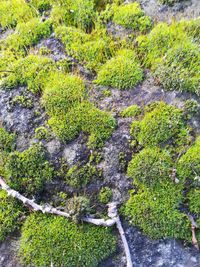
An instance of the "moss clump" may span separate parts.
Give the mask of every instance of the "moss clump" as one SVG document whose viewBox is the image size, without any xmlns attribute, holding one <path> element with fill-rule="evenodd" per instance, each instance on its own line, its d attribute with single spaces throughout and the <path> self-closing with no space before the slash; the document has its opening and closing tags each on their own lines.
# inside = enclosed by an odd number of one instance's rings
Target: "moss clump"
<svg viewBox="0 0 200 267">
<path fill-rule="evenodd" d="M 57 115 L 58 116 L 64 115 L 71 109 L 82 101 L 86 96 L 85 85 L 82 79 L 76 76 L 72 75 L 67 75 L 56 73 L 53 75 L 51 75 L 51 78 L 44 91 L 44 93 L 42 97 L 45 108 L 49 115 L 53 116 Z"/>
<path fill-rule="evenodd" d="M 110 201 L 111 201 L 113 194 L 112 195 L 112 190 L 108 187 L 105 187 L 101 188 L 99 195 L 99 197 L 98 197 L 100 202 L 104 204 L 106 204 Z"/>
<path fill-rule="evenodd" d="M 0 5 L 0 24 L 3 29 L 4 29 L 8 27 L 15 27 L 17 23 L 24 22 L 26 22 L 35 16 L 36 14 L 35 10 L 30 7 L 26 2 L 25 0 L 17 0 L 13 1 L 11 0 L 7 0 L 3 1 L 1 0 Z"/>
<path fill-rule="evenodd" d="M 156 72 L 155 70 L 155 75 L 159 82 L 163 85 L 165 89 L 169 89 L 173 90 L 175 89 L 181 91 L 189 91 L 194 92 L 199 95 L 200 93 L 200 55 L 198 49 L 198 45 L 186 41 L 182 44 L 180 44 L 167 51 L 167 52 L 161 62 L 158 66 Z"/>
<path fill-rule="evenodd" d="M 138 116 L 141 112 L 141 108 L 137 105 L 132 105 L 128 107 L 123 110 L 120 114 L 120 116 L 125 118 L 128 117 L 133 117 Z"/>
<path fill-rule="evenodd" d="M 63 42 L 66 48 L 67 53 L 75 58 L 81 62 L 84 66 L 90 70 L 97 71 L 100 67 L 103 64 L 109 59 L 110 59 L 115 52 L 115 43 L 110 37 L 106 35 L 105 31 L 95 32 L 89 35 L 85 33 L 78 29 L 71 27 L 61 26 L 55 29 L 56 36 Z"/>
<path fill-rule="evenodd" d="M 2 41 L 2 45 L 6 48 L 8 47 L 17 53 L 24 55 L 27 51 L 27 48 L 38 43 L 38 41 L 49 36 L 51 32 L 51 22 L 48 20 L 41 22 L 39 18 L 34 18 L 25 23 L 23 22 L 18 24 L 14 33 L 7 37 L 7 39 Z"/>
<path fill-rule="evenodd" d="M 179 159 L 177 167 L 177 172 L 180 179 L 189 179 L 195 184 L 199 185 L 200 183 L 200 156 L 199 152 L 200 148 L 200 138 L 198 137 L 194 144 L 190 147 L 184 155 Z"/>
<path fill-rule="evenodd" d="M 183 111 L 173 106 L 167 104 L 163 102 L 158 102 L 156 106 L 150 112 L 146 112 L 143 119 L 135 124 L 134 121 L 131 129 L 131 133 L 142 146 L 154 146 L 159 145 L 161 146 L 174 144 L 176 146 L 182 146 L 188 143 L 190 139 L 187 128 L 184 122 L 183 117 Z"/>
<path fill-rule="evenodd" d="M 138 185 L 143 184 L 147 186 L 152 188 L 157 186 L 161 183 L 166 183 L 166 181 L 170 181 L 170 175 L 172 171 L 173 162 L 171 157 L 167 151 L 154 147 L 155 148 L 146 148 L 139 152 L 138 154 L 134 155 L 128 166 L 128 170 L 127 173 L 129 177 L 133 178 L 134 182 L 134 184 Z"/>
<path fill-rule="evenodd" d="M 117 53 L 116 57 L 115 57 L 106 62 L 99 70 L 97 78 L 95 82 L 98 84 L 100 84 L 108 86 L 116 87 L 123 90 L 124 89 L 128 89 L 135 86 L 136 85 L 142 80 L 143 76 L 143 72 L 136 58 L 134 51 L 130 50 L 122 50 Z"/>
<path fill-rule="evenodd" d="M 125 215 L 130 219 L 131 224 L 138 226 L 149 236 L 154 239 L 165 238 L 177 238 L 181 239 L 190 240 L 190 223 L 186 215 L 180 212 L 178 208 L 182 198 L 181 193 L 174 184 L 167 184 L 156 191 L 150 190 L 146 188 L 141 188 L 136 194 L 132 194 L 130 198 L 126 204 L 124 211 Z"/>
<path fill-rule="evenodd" d="M 40 12 L 42 12 L 50 9 L 51 7 L 51 0 L 30 0 L 30 4 L 34 7 Z"/>
<path fill-rule="evenodd" d="M 28 56 L 20 59 L 13 64 L 11 73 L 1 81 L 1 87 L 4 88 L 11 89 L 19 85 L 23 85 L 27 86 L 30 91 L 34 93 L 36 93 L 42 90 L 43 89 L 45 84 L 49 77 L 50 72 L 52 72 L 56 69 L 54 64 L 52 60 L 46 57 L 31 55 Z"/>
<path fill-rule="evenodd" d="M 9 152 L 13 151 L 13 150 L 15 146 L 15 138 L 16 138 L 15 134 L 9 134 L 4 128 L 0 128 L 0 150 L 1 152 L 6 151 L 4 152 Z"/>
<path fill-rule="evenodd" d="M 135 31 L 145 32 L 149 29 L 150 29 L 152 25 L 151 18 L 147 16 L 145 16 L 145 14 L 140 7 L 140 5 L 136 2 L 128 4 L 116 6 L 114 9 L 114 13 L 113 20 L 115 23 L 120 25 L 128 29 L 131 29 Z"/>
<path fill-rule="evenodd" d="M 39 140 L 47 140 L 50 135 L 48 129 L 43 126 L 36 128 L 35 133 L 35 138 L 37 138 Z"/>
<path fill-rule="evenodd" d="M 16 202 L 14 198 L 8 196 L 6 192 L 2 190 L 0 190 L 0 241 L 4 240 L 7 236 L 8 235 L 18 228 L 20 224 L 19 219 L 22 214 L 22 208 L 17 201 Z"/>
<path fill-rule="evenodd" d="M 53 22 L 54 25 L 57 26 L 60 24 L 64 24 L 68 26 L 74 26 L 79 28 L 85 31 L 90 31 L 92 28 L 94 24 L 95 17 L 95 9 L 94 1 L 92 0 L 70 0 L 66 1 L 61 1 L 61 5 L 53 4 L 53 9 L 51 14 L 51 18 Z"/>
<path fill-rule="evenodd" d="M 138 50 L 139 54 L 145 65 L 145 66 L 150 67 L 153 71 L 157 66 L 157 65 L 162 59 L 166 52 L 176 44 L 178 44 L 188 39 L 186 34 L 184 30 L 178 24 L 174 23 L 173 22 L 170 26 L 166 23 L 158 23 L 152 30 L 148 35 L 142 35 L 138 37 L 137 36 Z"/>
<path fill-rule="evenodd" d="M 45 151 L 41 144 L 36 144 L 31 147 L 25 151 L 21 152 L 16 151 L 9 154 L 7 161 L 5 166 L 6 180 L 11 187 L 21 193 L 32 196 L 36 194 L 43 189 L 45 182 L 50 181 L 53 177 L 53 169 L 50 164 L 45 157 Z"/>
<path fill-rule="evenodd" d="M 52 129 L 56 134 L 60 138 L 64 141 L 71 141 L 82 131 L 90 135 L 88 144 L 92 147 L 102 146 L 105 140 L 109 138 L 115 127 L 115 120 L 111 117 L 109 113 L 102 111 L 98 109 L 92 104 L 87 100 L 87 95 L 85 90 L 85 86 L 82 80 L 78 76 L 59 74 L 55 74 L 48 80 L 50 81 L 46 86 L 42 99 L 43 99 L 43 103 L 48 113 L 51 117 L 48 122 Z"/>
<path fill-rule="evenodd" d="M 103 227 L 97 227 L 85 224 L 78 226 L 76 224 L 69 222 L 66 218 L 60 217 L 34 214 L 28 217 L 22 229 L 22 234 L 20 242 L 20 256 L 22 263 L 28 266 L 32 264 L 36 266 L 50 266 L 51 262 L 55 266 L 84 266 L 89 267 L 98 266 L 98 263 L 112 254 L 115 250 L 116 238 L 111 233 L 110 229 Z"/>
<path fill-rule="evenodd" d="M 88 163 L 82 166 L 75 165 L 69 169 L 66 176 L 66 180 L 67 184 L 75 188 L 80 189 L 85 187 L 88 183 L 97 178 L 98 178 L 99 174 L 99 172 L 95 166 Z"/>
<path fill-rule="evenodd" d="M 187 196 L 187 197 L 189 201 L 189 208 L 190 212 L 200 215 L 200 189 L 198 188 L 195 188 L 191 189 Z"/>
</svg>

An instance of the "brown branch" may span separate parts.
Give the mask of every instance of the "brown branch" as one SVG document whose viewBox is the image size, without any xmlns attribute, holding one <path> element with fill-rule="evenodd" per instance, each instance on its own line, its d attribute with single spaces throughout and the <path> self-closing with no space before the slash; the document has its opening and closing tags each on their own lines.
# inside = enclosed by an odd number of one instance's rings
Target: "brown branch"
<svg viewBox="0 0 200 267">
<path fill-rule="evenodd" d="M 90 217 L 86 217 L 82 218 L 82 221 L 94 224 L 98 226 L 102 226 L 109 227 L 114 225 L 115 223 L 119 232 L 124 248 L 125 253 L 127 260 L 127 267 L 132 267 L 133 265 L 132 266 L 131 256 L 129 248 L 121 222 L 118 214 L 117 207 L 117 203 L 111 203 L 109 204 L 108 205 L 108 217 L 111 218 L 106 220 L 102 219 L 97 219 Z M 42 206 L 27 198 L 18 192 L 10 188 L 0 176 L 0 184 L 2 188 L 2 189 L 6 191 L 8 195 L 21 201 L 25 205 L 32 208 L 35 211 L 40 211 L 44 213 L 48 213 L 56 215 L 63 216 L 69 218 L 70 214 L 61 211 L 49 205 L 46 205 Z"/>
<path fill-rule="evenodd" d="M 195 231 L 197 227 L 198 229 L 198 226 L 194 220 L 194 218 L 190 215 L 188 215 L 188 217 L 191 223 L 192 238 L 192 243 L 194 247 L 198 250 L 199 250 L 199 245 L 196 237 L 196 233 Z"/>
</svg>

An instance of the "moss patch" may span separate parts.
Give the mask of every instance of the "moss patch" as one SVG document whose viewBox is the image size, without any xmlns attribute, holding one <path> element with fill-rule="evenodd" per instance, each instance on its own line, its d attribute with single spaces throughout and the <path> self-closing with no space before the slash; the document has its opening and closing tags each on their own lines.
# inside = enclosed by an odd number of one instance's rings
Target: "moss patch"
<svg viewBox="0 0 200 267">
<path fill-rule="evenodd" d="M 117 56 L 113 58 L 106 62 L 99 70 L 97 78 L 95 82 L 98 84 L 115 87 L 123 90 L 124 89 L 128 89 L 135 86 L 136 85 L 142 80 L 143 76 L 143 72 L 139 64 L 135 54 L 134 51 L 130 50 L 120 50 L 122 51 L 118 51 Z"/>
<path fill-rule="evenodd" d="M 50 265 L 52 261 L 54 266 L 85 266 L 89 267 L 98 266 L 98 263 L 110 255 L 115 251 L 115 246 L 116 240 L 114 236 L 112 236 L 110 229 L 103 227 L 98 227 L 84 224 L 79 226 L 73 223 L 69 222 L 66 218 L 49 216 L 38 214 L 33 214 L 27 218 L 22 230 L 22 234 L 20 242 L 20 257 L 23 264 L 28 265 L 33 264 L 36 266 Z"/>
</svg>

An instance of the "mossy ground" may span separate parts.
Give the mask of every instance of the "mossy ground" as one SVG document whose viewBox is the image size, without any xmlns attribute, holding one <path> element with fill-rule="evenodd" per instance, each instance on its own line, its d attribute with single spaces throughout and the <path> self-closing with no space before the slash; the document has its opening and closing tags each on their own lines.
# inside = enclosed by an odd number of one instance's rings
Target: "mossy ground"
<svg viewBox="0 0 200 267">
<path fill-rule="evenodd" d="M 0 128 L 0 172 L 11 187 L 30 197 L 36 197 L 39 202 L 47 199 L 52 203 L 60 203 L 62 207 L 74 210 L 75 222 L 83 214 L 97 207 L 97 216 L 105 213 L 105 204 L 112 200 L 114 191 L 103 179 L 98 164 L 102 160 L 100 154 L 102 148 L 112 135 L 117 126 L 119 117 L 123 121 L 132 119 L 130 149 L 133 156 L 128 166 L 128 176 L 132 178 L 135 191 L 130 197 L 124 208 L 125 217 L 130 219 L 131 223 L 139 227 L 152 238 L 173 237 L 189 241 L 190 235 L 189 220 L 181 208 L 185 207 L 199 218 L 199 140 L 193 141 L 196 137 L 188 125 L 188 121 L 197 111 L 199 105 L 188 101 L 183 109 L 161 102 L 150 105 L 145 108 L 133 105 L 116 115 L 116 110 L 104 111 L 100 103 L 91 103 L 91 95 L 96 83 L 101 91 L 101 85 L 109 87 L 104 90 L 104 98 L 113 97 L 109 89 L 114 87 L 123 91 L 138 89 L 146 74 L 146 69 L 150 69 L 157 83 L 167 90 L 187 91 L 199 95 L 199 19 L 178 22 L 153 24 L 151 18 L 146 15 L 138 3 L 125 4 L 121 1 L 109 1 L 77 0 L 73 1 L 35 0 L 28 1 L 20 0 L 14 2 L 0 0 L 0 26 L 4 32 L 11 29 L 12 33 L 0 41 L 0 86 L 2 90 L 12 90 L 20 87 L 35 96 L 45 112 L 45 124 L 32 130 L 36 144 L 22 151 L 15 150 L 18 133 L 9 133 Z M 55 265 L 77 266 L 84 263 L 84 266 L 97 266 L 99 262 L 115 251 L 115 236 L 107 229 L 92 227 L 84 224 L 79 226 L 62 218 L 34 214 L 28 217 L 22 229 L 20 255 L 24 265 L 49 265 L 52 259 Z M 56 136 L 64 147 L 79 137 L 87 154 L 82 162 L 77 162 L 69 166 L 63 162 L 61 154 L 57 153 L 52 163 L 45 148 L 38 141 L 46 145 Z M 3 239 L 20 226 L 21 207 L 1 191 L 0 222 L 1 226 L 0 239 Z M 65 48 L 63 61 L 50 59 L 51 51 L 46 47 L 40 48 L 38 53 L 36 47 L 41 40 L 49 37 L 53 32 Z M 118 26 L 131 34 L 124 39 L 107 33 L 107 24 Z M 22 95 L 13 99 L 13 106 L 17 105 L 30 110 L 34 105 Z M 57 192 L 60 197 L 54 202 L 53 192 L 45 188 L 49 184 L 54 186 L 54 182 L 59 184 L 62 191 Z M 77 66 L 88 70 L 91 78 L 87 79 L 78 73 Z M 123 172 L 128 162 L 124 162 Z M 169 4 L 175 1 L 162 1 Z M 31 241 L 27 245 L 27 238 Z"/>
</svg>

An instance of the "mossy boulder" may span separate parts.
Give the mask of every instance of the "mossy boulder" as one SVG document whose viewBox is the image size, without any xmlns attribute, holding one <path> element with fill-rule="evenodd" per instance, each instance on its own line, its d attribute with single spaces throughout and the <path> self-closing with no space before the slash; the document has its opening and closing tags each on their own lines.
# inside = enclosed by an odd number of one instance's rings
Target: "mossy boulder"
<svg viewBox="0 0 200 267">
<path fill-rule="evenodd" d="M 143 72 L 136 57 L 136 55 L 134 51 L 125 49 L 125 50 L 118 51 L 117 55 L 113 58 L 106 62 L 99 70 L 97 78 L 95 82 L 102 85 L 115 87 L 120 89 L 122 90 L 131 88 L 138 84 L 142 79 L 143 77 Z"/>
<path fill-rule="evenodd" d="M 83 266 L 92 267 L 97 266 L 104 259 L 111 255 L 115 251 L 116 239 L 112 234 L 110 228 L 92 226 L 83 224 L 79 226 L 67 220 L 66 218 L 53 216 L 48 216 L 40 214 L 33 214 L 28 217 L 22 229 L 22 235 L 20 241 L 20 251 L 19 253 L 22 263 L 28 266 L 32 264 L 36 266 L 49 266 L 52 264 L 55 266 Z"/>
</svg>

